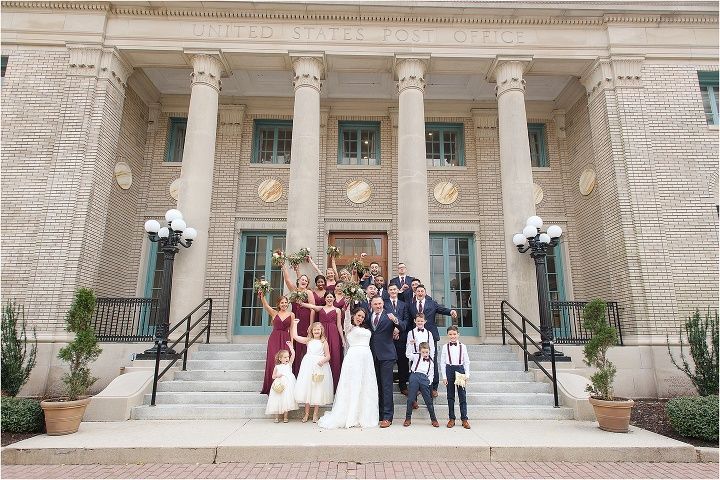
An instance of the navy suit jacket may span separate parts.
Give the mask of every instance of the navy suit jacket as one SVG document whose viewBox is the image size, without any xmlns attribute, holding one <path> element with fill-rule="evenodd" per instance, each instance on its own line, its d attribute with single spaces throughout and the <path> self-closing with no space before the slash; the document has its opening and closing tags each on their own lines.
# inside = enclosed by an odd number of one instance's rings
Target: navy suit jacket
<svg viewBox="0 0 720 480">
<path fill-rule="evenodd" d="M 389 294 L 386 287 L 382 287 L 382 292 L 379 292 L 378 295 L 385 301 L 389 300 Z"/>
<path fill-rule="evenodd" d="M 378 361 L 395 361 L 397 358 L 396 348 L 393 339 L 393 332 L 395 328 L 395 324 L 387 317 L 387 311 L 383 310 L 381 314 L 377 329 L 373 330 L 372 323 L 374 314 L 371 311 L 365 322 L 371 331 L 370 346 L 374 359 Z"/>
<path fill-rule="evenodd" d="M 397 299 L 397 310 L 393 312 L 393 306 L 391 300 L 388 298 L 385 302 L 384 308 L 387 313 L 394 313 L 399 321 L 398 329 L 400 330 L 401 340 L 407 335 L 407 331 L 413 329 L 415 325 L 410 323 L 409 309 L 406 303 L 401 300 Z"/>
<path fill-rule="evenodd" d="M 399 298 L 406 303 L 409 303 L 413 296 L 413 292 L 411 288 L 408 288 L 405 292 L 399 291 Z M 391 279 L 388 285 L 396 285 L 400 291 L 402 289 L 402 285 L 401 285 L 399 276 Z M 414 277 L 405 274 L 405 284 L 410 287 Z"/>
<path fill-rule="evenodd" d="M 427 295 L 424 300 L 423 312 L 425 316 L 426 323 L 425 327 L 432 333 L 435 341 L 439 341 L 440 337 L 438 329 L 435 320 L 435 315 L 439 313 L 443 315 L 450 315 L 451 309 L 439 304 Z M 414 320 L 417 315 L 417 301 L 411 301 L 409 308 L 410 315 L 414 323 Z"/>
<path fill-rule="evenodd" d="M 360 279 L 359 284 L 363 289 L 366 289 L 370 284 L 374 284 L 374 277 L 371 273 L 367 278 L 363 280 L 362 278 Z"/>
</svg>

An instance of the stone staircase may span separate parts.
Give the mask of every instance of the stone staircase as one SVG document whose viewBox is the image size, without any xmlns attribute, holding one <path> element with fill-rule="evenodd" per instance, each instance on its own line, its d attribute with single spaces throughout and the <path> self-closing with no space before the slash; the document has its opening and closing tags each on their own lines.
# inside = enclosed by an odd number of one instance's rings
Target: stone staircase
<svg viewBox="0 0 720 480">
<path fill-rule="evenodd" d="M 201 344 L 188 362 L 187 371 L 177 371 L 174 380 L 159 382 L 155 407 L 150 406 L 150 395 L 146 395 L 145 405 L 134 407 L 131 418 L 146 420 L 175 419 L 220 419 L 267 418 L 264 413 L 267 397 L 259 393 L 263 382 L 266 346 L 262 344 Z M 567 407 L 553 408 L 552 384 L 534 381 L 533 373 L 523 371 L 523 364 L 513 347 L 498 345 L 468 345 L 468 353 L 471 359 L 471 380 L 468 386 L 468 415 L 470 419 L 573 419 L 573 410 Z M 441 385 L 435 403 L 436 414 L 440 420 L 447 419 L 447 403 L 445 388 Z M 395 392 L 395 419 L 403 419 L 405 415 L 406 396 Z M 420 409 L 414 412 L 413 419 L 429 419 L 429 415 L 420 397 Z M 456 414 L 459 419 L 459 408 L 456 404 Z M 300 416 L 299 410 L 293 416 Z"/>
</svg>

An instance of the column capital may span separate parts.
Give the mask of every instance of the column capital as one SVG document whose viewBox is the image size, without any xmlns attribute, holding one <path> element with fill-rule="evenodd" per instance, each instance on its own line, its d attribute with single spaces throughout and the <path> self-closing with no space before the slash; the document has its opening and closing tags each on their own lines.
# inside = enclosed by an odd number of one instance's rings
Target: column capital
<svg viewBox="0 0 720 480">
<path fill-rule="evenodd" d="M 225 67 L 222 61 L 213 54 L 205 53 L 196 53 L 191 55 L 191 61 L 193 69 L 192 78 L 192 85 L 203 84 L 211 87 L 218 91 L 221 89 L 221 82 L 220 77 L 225 71 Z"/>
<path fill-rule="evenodd" d="M 588 96 L 593 97 L 604 90 L 629 87 L 634 88 L 642 87 L 642 69 L 645 59 L 645 55 L 625 55 L 621 56 L 599 57 L 581 76 L 580 81 L 586 89 Z"/>
<path fill-rule="evenodd" d="M 74 44 L 68 44 L 69 60 L 68 65 L 69 67 L 68 74 L 74 76 L 79 76 L 92 77 L 97 76 L 102 54 L 102 48 L 98 45 Z"/>
<path fill-rule="evenodd" d="M 645 55 L 626 55 L 624 56 L 612 56 L 610 58 L 613 70 L 615 87 L 641 87 L 642 67 L 645 60 Z"/>
<path fill-rule="evenodd" d="M 424 93 L 424 90 L 426 85 L 425 76 L 430 60 L 430 55 L 403 55 L 397 54 L 394 60 L 394 69 L 398 82 L 397 86 L 399 94 L 407 89 L 417 89 Z"/>
<path fill-rule="evenodd" d="M 471 113 L 475 129 L 476 139 L 484 138 L 491 138 L 497 135 L 497 131 L 498 113 L 496 109 L 483 109 L 479 108 L 477 109 L 471 109 Z"/>
<path fill-rule="evenodd" d="M 219 123 L 221 130 L 234 131 L 241 129 L 243 122 L 246 109 L 246 105 L 219 105 Z"/>
<path fill-rule="evenodd" d="M 109 48 L 104 48 L 101 59 L 99 76 L 108 80 L 114 85 L 124 92 L 129 77 L 133 72 L 133 67 L 121 57 L 120 52 L 114 47 Z"/>
<path fill-rule="evenodd" d="M 566 139 L 566 111 L 562 109 L 556 109 L 552 111 L 553 120 L 556 126 L 557 137 L 560 139 Z"/>
<path fill-rule="evenodd" d="M 147 131 L 149 135 L 155 132 L 157 128 L 161 110 L 161 103 L 153 103 L 148 106 L 148 110 Z"/>
<path fill-rule="evenodd" d="M 324 53 L 300 52 L 292 52 L 289 54 L 292 61 L 293 75 L 293 84 L 294 90 L 303 87 L 308 87 L 313 88 L 320 92 L 325 72 L 325 62 Z"/>
<path fill-rule="evenodd" d="M 388 107 L 388 115 L 390 119 L 392 128 L 397 129 L 398 127 L 399 111 L 398 107 Z"/>
<path fill-rule="evenodd" d="M 527 71 L 532 63 L 533 57 L 529 56 L 497 56 L 491 65 L 486 75 L 488 81 L 496 83 L 496 98 L 509 91 L 518 91 L 525 92 L 525 81 L 523 77 L 524 72 Z"/>
</svg>

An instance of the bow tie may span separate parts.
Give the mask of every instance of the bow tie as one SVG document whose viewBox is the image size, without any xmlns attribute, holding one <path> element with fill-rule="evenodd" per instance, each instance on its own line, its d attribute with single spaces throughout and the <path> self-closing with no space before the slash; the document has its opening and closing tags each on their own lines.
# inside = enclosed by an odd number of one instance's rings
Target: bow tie
<svg viewBox="0 0 720 480">
<path fill-rule="evenodd" d="M 430 359 L 428 358 L 423 358 L 422 360 L 426 362 L 430 362 Z"/>
<path fill-rule="evenodd" d="M 418 329 L 418 332 L 423 332 L 426 330 L 422 329 Z"/>
<path fill-rule="evenodd" d="M 450 342 L 449 345 L 452 346 L 456 346 L 458 345 L 457 342 Z"/>
</svg>

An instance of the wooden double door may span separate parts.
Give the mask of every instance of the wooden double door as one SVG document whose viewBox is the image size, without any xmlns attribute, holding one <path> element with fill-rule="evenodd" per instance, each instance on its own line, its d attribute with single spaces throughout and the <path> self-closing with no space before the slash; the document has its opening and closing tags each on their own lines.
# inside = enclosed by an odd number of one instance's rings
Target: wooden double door
<svg viewBox="0 0 720 480">
<path fill-rule="evenodd" d="M 389 279 L 388 275 L 396 273 L 388 270 L 388 244 L 387 233 L 383 232 L 364 232 L 360 233 L 356 232 L 330 232 L 328 238 L 328 244 L 338 247 L 342 255 L 335 260 L 339 270 L 347 265 L 355 258 L 360 259 L 362 253 L 368 254 L 363 260 L 363 262 L 368 268 L 371 262 L 376 262 L 380 265 L 381 271 L 387 283 Z M 328 267 L 330 263 L 328 258 Z"/>
</svg>

